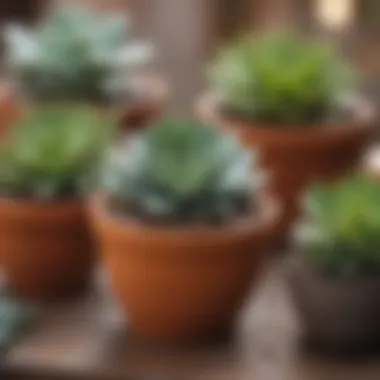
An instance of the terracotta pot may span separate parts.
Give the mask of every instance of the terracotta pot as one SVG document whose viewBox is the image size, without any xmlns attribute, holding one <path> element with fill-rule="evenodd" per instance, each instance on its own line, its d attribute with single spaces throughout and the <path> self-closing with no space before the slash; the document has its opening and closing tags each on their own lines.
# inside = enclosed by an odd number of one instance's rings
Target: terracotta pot
<svg viewBox="0 0 380 380">
<path fill-rule="evenodd" d="M 305 340 L 312 348 L 337 353 L 357 352 L 380 347 L 380 276 L 355 278 L 348 280 L 324 277 L 310 269 L 307 265 L 295 258 L 289 264 L 289 283 L 292 297 L 302 325 Z"/>
<path fill-rule="evenodd" d="M 8 84 L 4 80 L 0 84 L 0 140 L 5 137 L 6 134 L 10 125 L 18 119 L 22 114 L 19 105 L 14 102 L 11 95 L 11 90 Z"/>
<path fill-rule="evenodd" d="M 360 158 L 370 140 L 375 134 L 374 114 L 369 104 L 358 104 L 358 109 L 354 112 L 355 117 L 350 125 L 332 125 L 320 126 L 313 128 L 305 126 L 297 126 L 284 128 L 259 124 L 225 117 L 218 111 L 219 105 L 215 98 L 212 94 L 208 93 L 201 97 L 196 109 L 205 122 L 235 132 L 244 145 L 250 148 L 257 148 L 259 155 L 259 164 L 267 170 L 271 176 L 269 191 L 278 197 L 283 202 L 283 213 L 279 225 L 280 235 L 286 234 L 291 224 L 298 215 L 299 209 L 299 200 L 305 188 L 311 183 L 315 181 L 334 179 L 345 174 L 359 163 Z"/>
<path fill-rule="evenodd" d="M 85 209 L 81 202 L 53 203 L 40 203 L 0 198 L 0 256 L 10 291 L 16 295 L 26 299 L 37 300 L 49 300 L 71 295 L 84 290 L 89 281 L 94 261 L 92 243 L 86 222 Z"/>
<path fill-rule="evenodd" d="M 92 199 L 91 208 L 93 224 L 99 240 L 102 256 L 110 276 L 111 284 L 127 315 L 133 333 L 139 338 L 165 343 L 187 343 L 203 340 L 228 329 L 232 324 L 253 284 L 256 282 L 265 261 L 265 249 L 273 233 L 277 210 L 273 203 L 267 202 L 263 203 L 258 215 L 228 227 L 202 228 L 171 228 L 146 226 L 128 219 L 120 219 L 109 214 L 106 208 L 106 198 L 98 195 Z"/>
<path fill-rule="evenodd" d="M 162 114 L 168 101 L 169 93 L 168 87 L 165 81 L 160 77 L 156 75 L 149 75 L 135 76 L 133 85 L 140 90 L 138 96 L 133 97 L 125 105 L 120 106 L 93 106 L 100 109 L 101 113 L 108 112 L 116 112 L 121 114 L 120 125 L 120 129 L 125 132 L 143 128 L 148 125 Z M 0 85 L 0 136 L 6 134 L 9 127 L 21 116 L 27 112 L 31 112 L 37 106 L 34 104 L 22 103 L 15 99 L 15 89 L 11 82 L 3 81 Z"/>
</svg>

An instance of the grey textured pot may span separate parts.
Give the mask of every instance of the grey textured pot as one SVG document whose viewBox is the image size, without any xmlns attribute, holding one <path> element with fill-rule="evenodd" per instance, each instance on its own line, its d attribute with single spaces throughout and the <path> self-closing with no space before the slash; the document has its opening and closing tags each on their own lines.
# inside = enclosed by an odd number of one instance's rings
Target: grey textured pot
<svg viewBox="0 0 380 380">
<path fill-rule="evenodd" d="M 314 349 L 339 353 L 357 353 L 380 349 L 380 277 L 365 277 L 348 280 L 329 278 L 324 277 L 314 272 L 298 259 L 292 258 L 288 264 L 288 281 L 296 310 L 299 315 L 303 330 L 306 343 Z"/>
</svg>

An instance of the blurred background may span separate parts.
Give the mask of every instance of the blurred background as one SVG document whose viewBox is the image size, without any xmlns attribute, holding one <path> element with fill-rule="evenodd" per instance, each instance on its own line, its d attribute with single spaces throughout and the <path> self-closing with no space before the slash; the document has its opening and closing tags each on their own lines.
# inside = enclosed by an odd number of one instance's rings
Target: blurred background
<svg viewBox="0 0 380 380">
<path fill-rule="evenodd" d="M 172 111 L 179 113 L 191 113 L 195 96 L 202 88 L 202 80 L 204 73 L 204 62 L 212 56 L 219 45 L 247 31 L 259 32 L 292 28 L 315 34 L 319 34 L 338 41 L 344 51 L 354 58 L 357 63 L 366 73 L 367 90 L 375 95 L 376 99 L 380 104 L 380 0 L 374 0 L 155 0 L 60 0 L 66 2 L 87 3 L 104 11 L 130 11 L 134 14 L 137 33 L 142 37 L 147 37 L 155 44 L 157 51 L 156 66 L 168 79 L 174 88 Z M 43 10 L 55 3 L 51 0 L 16 0 L 0 2 L 0 15 L 2 23 L 13 20 L 20 20 L 34 22 L 42 14 Z"/>
</svg>

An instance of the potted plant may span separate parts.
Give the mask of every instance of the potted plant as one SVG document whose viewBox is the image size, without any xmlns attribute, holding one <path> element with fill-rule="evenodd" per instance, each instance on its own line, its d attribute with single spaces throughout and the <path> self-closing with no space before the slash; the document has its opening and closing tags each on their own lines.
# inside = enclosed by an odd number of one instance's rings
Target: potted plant
<svg viewBox="0 0 380 380">
<path fill-rule="evenodd" d="M 11 133 L 1 146 L 0 153 L 0 260 L 11 293 L 26 299 L 47 300 L 73 294 L 84 289 L 88 283 L 92 269 L 93 257 L 92 242 L 86 220 L 85 208 L 82 201 L 83 192 L 90 186 L 97 161 L 101 157 L 112 130 L 105 121 L 90 109 L 72 106 L 56 106 L 41 109 L 34 114 L 25 116 L 12 127 Z"/>
<path fill-rule="evenodd" d="M 92 198 L 91 206 L 93 223 L 114 290 L 128 316 L 133 333 L 140 338 L 167 343 L 181 343 L 205 339 L 230 327 L 253 283 L 257 279 L 265 259 L 265 247 L 270 239 L 278 211 L 271 199 L 263 198 L 256 192 L 261 178 L 252 170 L 250 153 L 241 148 L 235 139 L 230 136 L 223 136 L 196 123 L 162 121 L 159 125 L 146 130 L 132 139 L 128 145 L 113 152 L 106 166 L 103 191 Z"/>
<path fill-rule="evenodd" d="M 314 185 L 308 194 L 304 217 L 296 228 L 294 233 L 296 254 L 290 266 L 290 286 L 295 304 L 301 318 L 306 339 L 315 348 L 340 352 L 348 352 L 376 347 L 380 345 L 380 256 L 379 252 L 380 242 L 380 185 L 377 181 L 361 173 L 353 175 L 330 184 Z"/>
<path fill-rule="evenodd" d="M 272 176 L 271 191 L 283 201 L 284 211 L 280 225 L 282 230 L 287 230 L 290 223 L 297 214 L 299 194 L 310 182 L 335 178 L 343 174 L 355 164 L 374 131 L 373 116 L 369 105 L 357 95 L 357 76 L 354 69 L 346 63 L 337 50 L 323 43 L 311 40 L 295 34 L 284 34 L 244 39 L 230 47 L 221 51 L 211 69 L 210 81 L 212 90 L 202 97 L 199 104 L 199 112 L 205 120 L 234 131 L 248 147 L 257 147 L 261 158 L 260 164 L 269 170 Z"/>
<path fill-rule="evenodd" d="M 9 25 L 4 32 L 7 47 L 6 64 L 7 75 L 11 80 L 8 91 L 8 98 L 14 99 L 13 107 L 15 113 L 19 112 L 20 105 L 28 107 L 36 102 L 58 101 L 85 102 L 97 105 L 102 109 L 115 108 L 120 112 L 123 126 L 137 127 L 154 117 L 162 110 L 166 95 L 164 83 L 155 75 L 137 73 L 138 69 L 150 62 L 152 55 L 152 48 L 148 44 L 132 41 L 130 34 L 130 20 L 124 15 L 102 15 L 95 11 L 85 7 L 63 6 L 50 10 L 36 30 L 29 30 L 17 25 Z M 8 105 L 8 110 L 13 104 Z"/>
</svg>

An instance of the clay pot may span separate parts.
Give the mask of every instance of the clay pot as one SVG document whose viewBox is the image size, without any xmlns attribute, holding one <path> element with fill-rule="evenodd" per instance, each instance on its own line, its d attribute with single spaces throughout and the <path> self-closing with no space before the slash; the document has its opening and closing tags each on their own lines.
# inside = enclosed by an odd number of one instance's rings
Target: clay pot
<svg viewBox="0 0 380 380">
<path fill-rule="evenodd" d="M 358 104 L 351 124 L 345 125 L 330 125 L 313 127 L 297 126 L 285 128 L 258 124 L 258 123 L 226 117 L 219 112 L 219 104 L 210 92 L 201 97 L 196 109 L 203 120 L 213 125 L 235 132 L 245 147 L 257 149 L 259 154 L 259 164 L 267 170 L 271 176 L 270 184 L 268 190 L 280 199 L 283 204 L 283 212 L 279 225 L 279 232 L 281 236 L 287 233 L 290 226 L 299 213 L 299 200 L 305 188 L 314 181 L 328 180 L 343 176 L 357 164 L 368 143 L 375 134 L 374 112 L 368 104 Z"/>
<path fill-rule="evenodd" d="M 230 226 L 222 227 L 175 228 L 147 226 L 129 219 L 122 219 L 109 214 L 105 197 L 98 195 L 92 199 L 91 211 L 94 228 L 98 237 L 102 256 L 109 274 L 112 286 L 128 318 L 133 334 L 140 339 L 165 343 L 186 343 L 203 341 L 229 329 L 233 322 L 253 284 L 257 281 L 266 257 L 265 250 L 273 232 L 278 209 L 270 202 L 263 203 L 257 215 Z"/>
<path fill-rule="evenodd" d="M 81 202 L 41 203 L 0 198 L 0 255 L 3 268 L 10 291 L 14 294 L 23 298 L 33 300 L 51 300 L 75 294 L 84 290 L 89 281 L 94 261 L 92 243 L 86 222 L 85 209 Z"/>
<path fill-rule="evenodd" d="M 314 271 L 298 259 L 293 259 L 288 265 L 289 282 L 292 298 L 302 326 L 305 340 L 311 348 L 333 353 L 356 353 L 380 347 L 380 277 L 360 277 L 349 280 L 324 277 Z"/>
<path fill-rule="evenodd" d="M 11 91 L 9 86 L 4 80 L 0 84 L 0 141 L 4 138 L 7 133 L 9 126 L 13 123 L 20 117 L 22 113 L 19 107 L 13 100 L 11 95 Z"/>
<path fill-rule="evenodd" d="M 134 77 L 133 86 L 140 91 L 134 96 L 124 105 L 94 106 L 100 110 L 101 114 L 109 112 L 114 112 L 120 115 L 120 129 L 124 132 L 132 131 L 140 129 L 148 125 L 162 114 L 168 101 L 169 91 L 166 82 L 159 76 L 146 74 Z M 17 100 L 15 96 L 15 88 L 10 81 L 3 81 L 0 85 L 0 137 L 7 133 L 8 128 L 21 116 L 27 112 L 31 112 L 37 105 L 24 103 Z"/>
</svg>

